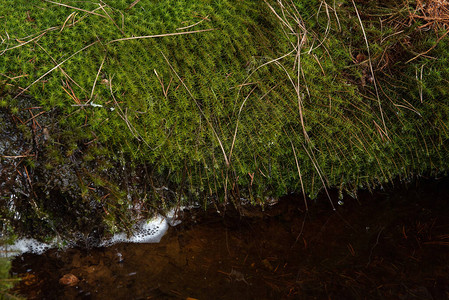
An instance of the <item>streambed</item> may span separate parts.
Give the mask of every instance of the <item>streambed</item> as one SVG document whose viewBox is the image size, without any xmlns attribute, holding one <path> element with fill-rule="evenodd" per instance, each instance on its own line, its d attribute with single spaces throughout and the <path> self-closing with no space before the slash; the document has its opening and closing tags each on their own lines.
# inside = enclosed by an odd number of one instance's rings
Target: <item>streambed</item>
<svg viewBox="0 0 449 300">
<path fill-rule="evenodd" d="M 189 299 L 355 299 L 448 299 L 449 293 L 449 178 L 437 180 L 423 180 L 369 193 L 361 192 L 358 200 L 346 198 L 334 213 L 324 199 L 311 203 L 309 213 L 304 212 L 302 197 L 287 196 L 277 204 L 262 211 L 243 207 L 238 210 L 231 207 L 219 214 L 214 210 L 191 210 L 184 213 L 183 223 L 171 228 L 158 244 L 137 244 L 123 243 L 104 248 L 57 250 L 50 250 L 42 255 L 24 254 L 13 261 L 12 273 L 23 279 L 14 291 L 30 299 Z M 337 199 L 337 192 L 330 195 Z"/>
</svg>

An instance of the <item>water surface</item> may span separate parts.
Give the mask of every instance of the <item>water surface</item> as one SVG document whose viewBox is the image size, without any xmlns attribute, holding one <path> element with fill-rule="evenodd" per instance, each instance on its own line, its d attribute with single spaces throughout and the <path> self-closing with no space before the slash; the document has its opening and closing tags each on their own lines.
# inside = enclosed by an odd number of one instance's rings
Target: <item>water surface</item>
<svg viewBox="0 0 449 300">
<path fill-rule="evenodd" d="M 449 292 L 449 179 L 423 180 L 406 185 L 400 184 L 387 191 L 361 192 L 358 200 L 347 197 L 334 213 L 325 198 L 310 204 L 309 214 L 304 211 L 302 197 L 292 196 L 281 199 L 280 203 L 261 211 L 257 209 L 228 207 L 225 212 L 195 210 L 185 213 L 183 223 L 170 228 L 159 244 L 119 244 L 105 248 L 87 249 L 51 250 L 42 255 L 25 254 L 13 261 L 13 273 L 24 279 L 15 290 L 30 299 L 188 299 L 335 299 L 448 299 Z M 79 281 L 70 285 L 62 284 L 61 278 L 71 275 Z"/>
</svg>

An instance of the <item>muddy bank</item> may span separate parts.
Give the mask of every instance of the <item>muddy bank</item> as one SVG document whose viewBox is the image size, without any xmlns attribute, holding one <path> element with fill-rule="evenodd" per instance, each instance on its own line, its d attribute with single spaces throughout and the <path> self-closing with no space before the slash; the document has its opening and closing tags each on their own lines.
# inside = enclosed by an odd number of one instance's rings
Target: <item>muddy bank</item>
<svg viewBox="0 0 449 300">
<path fill-rule="evenodd" d="M 12 272 L 24 279 L 15 290 L 30 299 L 185 299 L 189 297 L 200 299 L 422 299 L 446 299 L 449 295 L 449 179 L 422 181 L 408 185 L 407 189 L 402 185 L 386 191 L 378 191 L 373 194 L 361 193 L 358 201 L 347 197 L 335 212 L 316 203 L 308 214 L 301 209 L 303 200 L 299 197 L 290 196 L 264 211 L 237 211 L 230 209 L 220 215 L 213 211 L 195 210 L 185 213 L 183 223 L 171 228 L 159 244 L 119 244 L 108 248 L 84 249 L 71 249 L 63 252 L 54 250 L 40 256 L 27 254 L 14 259 Z"/>
</svg>

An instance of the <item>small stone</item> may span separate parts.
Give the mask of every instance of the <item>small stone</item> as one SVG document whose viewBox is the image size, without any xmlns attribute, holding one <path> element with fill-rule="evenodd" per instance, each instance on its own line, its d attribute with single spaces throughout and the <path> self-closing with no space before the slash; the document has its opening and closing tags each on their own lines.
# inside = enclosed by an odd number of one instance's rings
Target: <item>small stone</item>
<svg viewBox="0 0 449 300">
<path fill-rule="evenodd" d="M 60 278 L 59 282 L 61 285 L 72 286 L 76 285 L 79 281 L 79 280 L 75 275 L 68 273 L 70 274 L 65 274 L 64 276 Z"/>
</svg>

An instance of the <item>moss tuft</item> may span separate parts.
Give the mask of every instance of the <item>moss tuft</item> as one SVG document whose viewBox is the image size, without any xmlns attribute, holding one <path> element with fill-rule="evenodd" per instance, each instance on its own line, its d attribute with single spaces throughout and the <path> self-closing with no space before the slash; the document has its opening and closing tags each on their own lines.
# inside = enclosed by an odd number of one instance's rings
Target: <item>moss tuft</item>
<svg viewBox="0 0 449 300">
<path fill-rule="evenodd" d="M 7 1 L 0 3 L 8 38 L 2 43 L 0 69 L 5 76 L 3 86 L 13 86 L 33 96 L 36 106 L 53 112 L 52 135 L 43 148 L 51 163 L 63 165 L 70 161 L 82 161 L 76 170 L 93 170 L 89 179 L 77 181 L 82 198 L 97 197 L 105 213 L 104 218 L 108 224 L 130 224 L 131 214 L 128 209 L 143 201 L 146 213 L 175 205 L 182 201 L 222 201 L 248 199 L 253 203 L 263 203 L 265 197 L 303 191 L 313 199 L 324 187 L 334 186 L 350 191 L 363 187 L 371 188 L 393 179 L 447 171 L 448 110 L 447 106 L 449 45 L 444 32 L 423 30 L 422 20 L 410 14 L 411 2 L 407 6 L 401 1 L 355 3 L 347 0 L 338 4 L 324 1 L 175 1 L 140 1 L 131 9 L 126 1 L 104 1 L 104 12 L 92 2 L 77 2 L 78 10 L 43 1 L 36 5 L 24 0 L 16 0 L 14 5 Z M 118 178 L 106 173 L 118 165 L 126 166 L 135 172 L 145 170 L 139 192 L 130 196 L 130 187 L 117 182 Z M 16 116 L 20 111 L 12 100 L 1 100 Z M 155 38 L 135 37 L 165 35 Z M 199 32 L 179 35 L 171 33 Z"/>
</svg>

